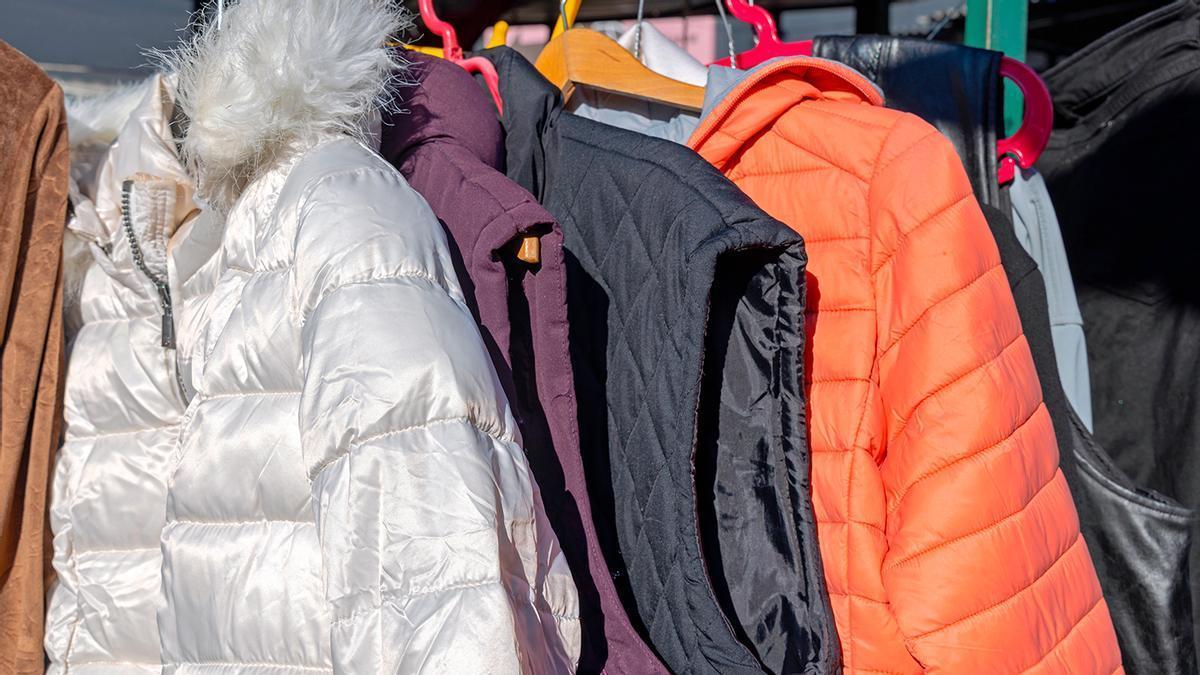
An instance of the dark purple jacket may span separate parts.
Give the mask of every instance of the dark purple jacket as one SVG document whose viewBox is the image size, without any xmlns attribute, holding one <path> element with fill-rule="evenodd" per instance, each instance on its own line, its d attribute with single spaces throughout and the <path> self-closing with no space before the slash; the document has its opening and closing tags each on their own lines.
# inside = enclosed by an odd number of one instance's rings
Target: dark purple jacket
<svg viewBox="0 0 1200 675">
<path fill-rule="evenodd" d="M 428 202 L 446 230 L 461 283 L 518 419 L 529 461 L 542 494 L 547 513 L 569 561 L 580 595 L 583 637 L 579 673 L 667 673 L 664 667 L 635 631 L 619 599 L 597 541 L 581 459 L 576 397 L 569 348 L 563 237 L 558 225 L 531 194 L 504 175 L 505 133 L 486 92 L 460 67 L 419 53 L 405 53 L 413 65 L 410 77 L 416 84 L 397 88 L 403 112 L 384 118 L 381 152 Z M 541 234 L 540 265 L 530 265 L 517 259 L 516 250 L 523 233 Z"/>
</svg>

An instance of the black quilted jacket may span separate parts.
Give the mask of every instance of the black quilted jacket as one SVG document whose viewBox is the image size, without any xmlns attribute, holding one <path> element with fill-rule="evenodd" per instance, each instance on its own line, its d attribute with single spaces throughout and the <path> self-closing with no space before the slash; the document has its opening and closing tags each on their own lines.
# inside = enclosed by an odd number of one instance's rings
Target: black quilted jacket
<svg viewBox="0 0 1200 675">
<path fill-rule="evenodd" d="M 800 237 L 762 211 L 711 166 L 684 146 L 603 125 L 562 111 L 559 93 L 517 53 L 502 47 L 482 53 L 497 65 L 504 108 L 508 176 L 533 193 L 562 226 L 566 253 L 571 352 L 579 404 L 581 446 L 599 538 L 622 599 L 644 636 L 671 669 L 678 673 L 833 672 L 841 661 L 821 568 L 812 506 L 802 373 L 805 253 Z"/>
</svg>

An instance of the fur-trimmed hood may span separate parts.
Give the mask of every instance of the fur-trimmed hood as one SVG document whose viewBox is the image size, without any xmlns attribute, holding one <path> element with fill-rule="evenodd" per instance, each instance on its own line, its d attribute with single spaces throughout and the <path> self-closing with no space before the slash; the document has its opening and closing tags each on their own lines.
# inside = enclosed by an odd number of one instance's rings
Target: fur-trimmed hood
<svg viewBox="0 0 1200 675">
<path fill-rule="evenodd" d="M 409 26 L 410 19 L 398 3 L 381 0 L 243 0 L 226 12 L 220 29 L 211 23 L 187 45 L 163 57 L 168 68 L 178 74 L 178 103 L 190 122 L 182 142 L 182 156 L 196 179 L 200 195 L 214 208 L 226 211 L 248 184 L 285 156 L 330 134 L 344 134 L 363 139 L 373 114 L 387 104 L 388 82 L 404 71 L 386 40 Z"/>
</svg>

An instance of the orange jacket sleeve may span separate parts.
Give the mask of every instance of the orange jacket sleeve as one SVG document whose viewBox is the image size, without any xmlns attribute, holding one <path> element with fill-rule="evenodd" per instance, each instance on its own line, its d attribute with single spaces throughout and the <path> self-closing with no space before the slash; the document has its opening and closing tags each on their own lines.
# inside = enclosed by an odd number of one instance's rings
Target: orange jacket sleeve
<svg viewBox="0 0 1200 675">
<path fill-rule="evenodd" d="M 885 496 L 887 552 L 882 564 L 882 579 L 909 652 L 930 672 L 979 673 L 985 672 L 1110 673 L 1120 670 L 1120 658 L 1111 622 L 1059 463 L 1054 433 L 997 249 L 954 150 L 940 134 L 914 116 L 903 116 L 893 128 L 882 149 L 870 185 L 868 204 L 872 225 L 871 267 L 878 309 L 877 368 L 887 435 L 880 467 Z"/>
</svg>

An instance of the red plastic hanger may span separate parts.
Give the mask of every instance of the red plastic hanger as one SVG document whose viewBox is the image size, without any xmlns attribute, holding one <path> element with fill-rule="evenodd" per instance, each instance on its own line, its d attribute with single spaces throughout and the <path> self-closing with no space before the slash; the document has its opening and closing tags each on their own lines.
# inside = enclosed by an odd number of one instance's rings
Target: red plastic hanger
<svg viewBox="0 0 1200 675">
<path fill-rule="evenodd" d="M 449 24 L 439 18 L 434 10 L 432 0 L 418 0 L 419 13 L 423 22 L 428 29 L 441 35 L 443 43 L 442 52 L 443 58 L 459 65 L 469 72 L 481 74 L 489 91 L 493 98 L 499 113 L 503 115 L 503 105 L 499 90 L 499 78 L 494 66 L 490 61 L 481 57 L 463 58 L 463 51 L 457 40 L 455 29 Z"/>
<path fill-rule="evenodd" d="M 812 41 L 785 43 L 780 40 L 774 20 L 770 13 L 762 7 L 751 5 L 745 0 L 725 0 L 726 8 L 739 20 L 752 25 L 758 42 L 755 47 L 734 57 L 729 57 L 716 61 L 714 65 L 733 67 L 745 70 L 752 68 L 770 59 L 783 56 L 812 56 Z"/>
<path fill-rule="evenodd" d="M 997 155 L 999 159 L 998 174 L 1000 184 L 1006 184 L 1014 179 L 1017 165 L 1024 169 L 1031 169 L 1047 145 L 1053 126 L 1053 106 L 1050 94 L 1043 80 L 1025 63 L 1005 56 L 1001 62 L 999 71 L 1001 76 L 1014 82 L 1024 97 L 1024 110 L 1021 125 L 1012 136 L 999 140 L 997 144 Z"/>
<path fill-rule="evenodd" d="M 1024 95 L 1024 112 L 1020 128 L 1013 135 L 997 141 L 998 177 L 1000 184 L 1006 184 L 1014 179 L 1017 165 L 1026 170 L 1032 168 L 1048 142 L 1053 127 L 1053 106 L 1049 92 L 1044 82 L 1027 64 L 1006 56 L 1001 61 L 999 72 L 1002 77 L 1013 81 Z M 748 4 L 747 0 L 725 0 L 726 6 L 736 18 L 753 26 L 758 41 L 755 47 L 741 54 L 716 61 L 713 65 L 750 69 L 770 59 L 782 56 L 812 56 L 812 40 L 786 43 L 780 40 L 773 17 L 764 8 Z"/>
</svg>

